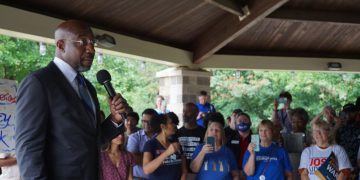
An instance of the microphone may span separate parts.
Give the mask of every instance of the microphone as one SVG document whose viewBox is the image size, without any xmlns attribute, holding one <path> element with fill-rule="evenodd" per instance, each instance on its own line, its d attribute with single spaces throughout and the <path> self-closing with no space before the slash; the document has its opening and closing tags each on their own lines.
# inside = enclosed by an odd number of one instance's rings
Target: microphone
<svg viewBox="0 0 360 180">
<path fill-rule="evenodd" d="M 103 70 L 98 71 L 96 75 L 98 83 L 99 82 L 102 86 L 103 84 L 109 96 L 112 98 L 116 95 L 115 91 L 111 83 L 111 77 L 110 73 L 106 70 L 103 69 Z"/>
<path fill-rule="evenodd" d="M 111 83 L 111 76 L 109 72 L 107 70 L 103 69 L 103 70 L 98 71 L 96 75 L 98 83 L 99 82 L 102 86 L 103 84 L 109 96 L 112 98 L 116 95 L 116 93 Z M 122 117 L 123 121 L 124 122 L 126 118 L 126 114 L 124 113 L 120 113 L 121 117 Z"/>
</svg>

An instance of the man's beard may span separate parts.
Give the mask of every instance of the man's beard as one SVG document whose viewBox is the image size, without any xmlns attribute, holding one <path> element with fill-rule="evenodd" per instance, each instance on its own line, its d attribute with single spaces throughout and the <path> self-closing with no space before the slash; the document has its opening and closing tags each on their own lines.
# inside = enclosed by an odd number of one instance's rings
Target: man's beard
<svg viewBox="0 0 360 180">
<path fill-rule="evenodd" d="M 81 65 L 77 65 L 75 68 L 76 71 L 79 72 L 85 72 L 91 69 L 89 68 L 91 67 L 85 67 Z"/>
</svg>

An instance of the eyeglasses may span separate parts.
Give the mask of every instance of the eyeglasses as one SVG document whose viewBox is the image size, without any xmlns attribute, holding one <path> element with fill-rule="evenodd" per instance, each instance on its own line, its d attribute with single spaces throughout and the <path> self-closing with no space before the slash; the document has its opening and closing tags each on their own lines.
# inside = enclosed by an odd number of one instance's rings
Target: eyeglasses
<svg viewBox="0 0 360 180">
<path fill-rule="evenodd" d="M 80 46 L 84 46 L 84 47 L 88 45 L 97 46 L 97 44 L 95 40 L 87 39 L 74 40 L 68 39 L 61 39 L 64 40 L 70 41 L 72 42 L 79 43 Z"/>
</svg>

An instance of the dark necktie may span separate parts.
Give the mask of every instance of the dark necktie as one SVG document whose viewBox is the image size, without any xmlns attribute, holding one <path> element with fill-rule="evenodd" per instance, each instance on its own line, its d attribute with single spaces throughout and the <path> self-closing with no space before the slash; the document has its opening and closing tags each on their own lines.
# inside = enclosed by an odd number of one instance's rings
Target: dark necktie
<svg viewBox="0 0 360 180">
<path fill-rule="evenodd" d="M 86 108 L 91 114 L 92 115 L 94 115 L 92 106 L 93 107 L 92 103 L 91 98 L 87 90 L 86 84 L 83 76 L 79 73 L 78 73 L 76 77 L 78 83 L 79 93 L 81 99 Z"/>
</svg>

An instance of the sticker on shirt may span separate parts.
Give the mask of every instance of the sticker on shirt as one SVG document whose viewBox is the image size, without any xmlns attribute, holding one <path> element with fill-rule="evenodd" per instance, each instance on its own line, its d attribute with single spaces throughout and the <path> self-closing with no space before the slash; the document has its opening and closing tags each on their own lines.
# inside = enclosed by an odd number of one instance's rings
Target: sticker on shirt
<svg viewBox="0 0 360 180">
<path fill-rule="evenodd" d="M 181 164 L 182 159 L 181 158 L 180 154 L 176 153 L 177 154 L 173 154 L 167 157 L 166 158 L 163 162 L 162 164 L 165 165 L 170 165 Z M 157 157 L 161 155 L 159 154 L 161 154 L 167 150 L 156 150 L 156 153 Z"/>
<path fill-rule="evenodd" d="M 222 172 L 230 172 L 230 166 L 227 161 L 217 160 L 207 160 L 206 162 L 205 160 L 203 167 L 205 171 Z"/>
<path fill-rule="evenodd" d="M 239 140 L 233 140 L 232 139 L 231 144 L 239 144 Z"/>
</svg>

